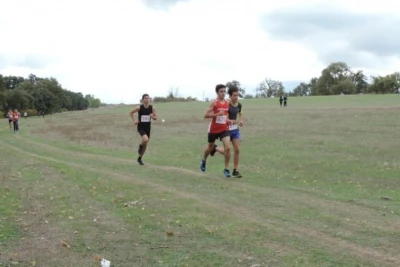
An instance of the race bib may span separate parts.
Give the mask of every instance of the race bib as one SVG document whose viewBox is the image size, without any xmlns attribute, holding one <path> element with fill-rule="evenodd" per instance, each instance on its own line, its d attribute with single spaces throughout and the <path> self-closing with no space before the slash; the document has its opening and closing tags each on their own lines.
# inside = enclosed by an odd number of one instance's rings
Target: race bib
<svg viewBox="0 0 400 267">
<path fill-rule="evenodd" d="M 233 124 L 235 125 L 229 125 L 229 130 L 232 131 L 230 130 L 234 130 L 238 129 L 238 128 L 237 124 Z"/>
<path fill-rule="evenodd" d="M 150 116 L 148 115 L 142 115 L 141 118 L 141 122 L 150 122 Z"/>
<path fill-rule="evenodd" d="M 219 124 L 226 124 L 226 122 L 227 116 L 217 116 L 216 119 L 216 123 Z"/>
</svg>

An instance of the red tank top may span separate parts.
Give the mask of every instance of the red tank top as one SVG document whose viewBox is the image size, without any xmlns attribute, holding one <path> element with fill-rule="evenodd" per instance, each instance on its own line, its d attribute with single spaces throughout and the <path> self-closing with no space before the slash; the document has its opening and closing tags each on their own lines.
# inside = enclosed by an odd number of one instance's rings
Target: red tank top
<svg viewBox="0 0 400 267">
<path fill-rule="evenodd" d="M 213 110 L 214 114 L 218 114 L 221 110 L 224 111 L 224 115 L 222 116 L 213 117 L 211 122 L 210 129 L 210 133 L 220 133 L 229 129 L 227 123 L 227 116 L 229 108 L 229 102 L 225 100 L 221 102 L 217 99 Z"/>
</svg>

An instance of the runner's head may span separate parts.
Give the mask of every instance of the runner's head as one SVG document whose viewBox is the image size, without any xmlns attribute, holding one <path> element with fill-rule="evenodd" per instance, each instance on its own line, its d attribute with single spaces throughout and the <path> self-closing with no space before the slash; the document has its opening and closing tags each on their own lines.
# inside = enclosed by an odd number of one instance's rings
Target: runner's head
<svg viewBox="0 0 400 267">
<path fill-rule="evenodd" d="M 229 87 L 228 92 L 230 98 L 233 103 L 236 103 L 238 101 L 239 95 L 239 91 L 237 86 L 235 85 L 233 85 Z"/>
<path fill-rule="evenodd" d="M 218 99 L 221 100 L 225 99 L 226 90 L 226 86 L 222 84 L 218 84 L 217 86 L 216 84 L 216 90 L 215 88 L 217 95 Z"/>
<path fill-rule="evenodd" d="M 142 99 L 142 103 L 146 105 L 148 105 L 150 102 L 150 98 L 148 94 L 143 94 Z"/>
<path fill-rule="evenodd" d="M 16 113 L 18 113 L 18 110 L 16 109 L 13 111 Z"/>
</svg>

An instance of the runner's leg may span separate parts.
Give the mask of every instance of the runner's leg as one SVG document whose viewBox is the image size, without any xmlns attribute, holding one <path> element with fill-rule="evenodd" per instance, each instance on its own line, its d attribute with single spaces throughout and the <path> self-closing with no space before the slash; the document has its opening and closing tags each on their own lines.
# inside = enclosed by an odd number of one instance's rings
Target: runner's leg
<svg viewBox="0 0 400 267">
<path fill-rule="evenodd" d="M 221 140 L 223 143 L 224 147 L 224 151 L 225 155 L 224 154 L 225 162 L 225 166 L 224 173 L 227 178 L 231 177 L 229 170 L 230 152 L 230 138 L 228 130 L 226 135 L 221 138 Z"/>
<path fill-rule="evenodd" d="M 225 155 L 225 152 L 223 147 L 216 147 L 215 150 L 216 148 L 216 152 L 221 153 L 219 154 Z"/>
<path fill-rule="evenodd" d="M 232 140 L 232 142 L 234 149 L 234 167 L 232 175 L 235 177 L 240 178 L 242 177 L 238 170 L 239 163 L 240 149 L 240 138 L 236 138 Z"/>
<path fill-rule="evenodd" d="M 147 145 L 149 141 L 150 135 L 150 130 L 148 130 L 140 129 L 139 127 L 138 131 L 141 136 L 142 140 L 140 145 L 139 146 L 138 152 L 139 156 L 137 160 L 137 161 L 140 165 L 144 165 L 142 158 L 147 148 Z"/>
<path fill-rule="evenodd" d="M 206 149 L 204 151 L 203 158 L 202 158 L 200 167 L 201 171 L 205 172 L 206 168 L 206 161 L 208 156 L 213 150 L 215 145 L 215 141 L 217 137 L 216 134 L 214 134 L 208 133 L 208 145 Z"/>
</svg>

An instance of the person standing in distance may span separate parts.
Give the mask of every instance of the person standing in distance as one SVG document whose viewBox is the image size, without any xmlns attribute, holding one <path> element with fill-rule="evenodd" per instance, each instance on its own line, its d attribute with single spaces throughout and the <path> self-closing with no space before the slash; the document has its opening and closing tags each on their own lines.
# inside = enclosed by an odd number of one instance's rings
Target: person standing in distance
<svg viewBox="0 0 400 267">
<path fill-rule="evenodd" d="M 206 171 L 206 162 L 207 158 L 211 151 L 213 151 L 215 144 L 215 140 L 219 138 L 223 143 L 224 148 L 225 166 L 223 172 L 226 177 L 230 179 L 231 175 L 229 170 L 230 152 L 230 134 L 228 126 L 230 122 L 227 117 L 228 112 L 229 108 L 229 102 L 225 98 L 226 90 L 226 86 L 222 84 L 218 84 L 216 87 L 217 99 L 211 101 L 211 102 L 205 113 L 204 118 L 210 118 L 212 119 L 209 130 L 208 137 L 208 145 L 204 152 L 203 160 L 202 158 L 201 163 L 200 169 L 204 172 Z"/>
<path fill-rule="evenodd" d="M 239 97 L 239 91 L 237 87 L 233 86 L 228 89 L 228 93 L 230 98 L 229 108 L 228 113 L 231 124 L 229 126 L 230 136 L 230 140 L 232 143 L 234 150 L 234 166 L 232 176 L 236 178 L 240 178 L 243 176 L 238 172 L 239 162 L 240 147 L 241 137 L 239 127 L 243 127 L 242 112 L 242 104 L 238 101 Z M 215 146 L 213 150 L 209 153 L 213 157 L 216 151 L 223 155 L 225 154 L 224 148 Z"/>
<path fill-rule="evenodd" d="M 142 158 L 147 148 L 148 143 L 150 138 L 151 126 L 151 120 L 157 120 L 156 110 L 150 103 L 150 98 L 148 94 L 143 94 L 142 99 L 142 104 L 136 107 L 130 112 L 130 116 L 132 119 L 135 125 L 137 125 L 137 130 L 140 135 L 142 139 L 140 146 L 139 144 L 138 152 L 139 156 L 137 161 L 140 165 L 144 165 Z M 138 113 L 138 118 L 137 121 L 134 117 L 134 113 Z"/>
<path fill-rule="evenodd" d="M 12 128 L 13 116 L 13 113 L 11 109 L 10 109 L 7 115 L 9 123 L 9 127 L 11 131 Z"/>
</svg>

